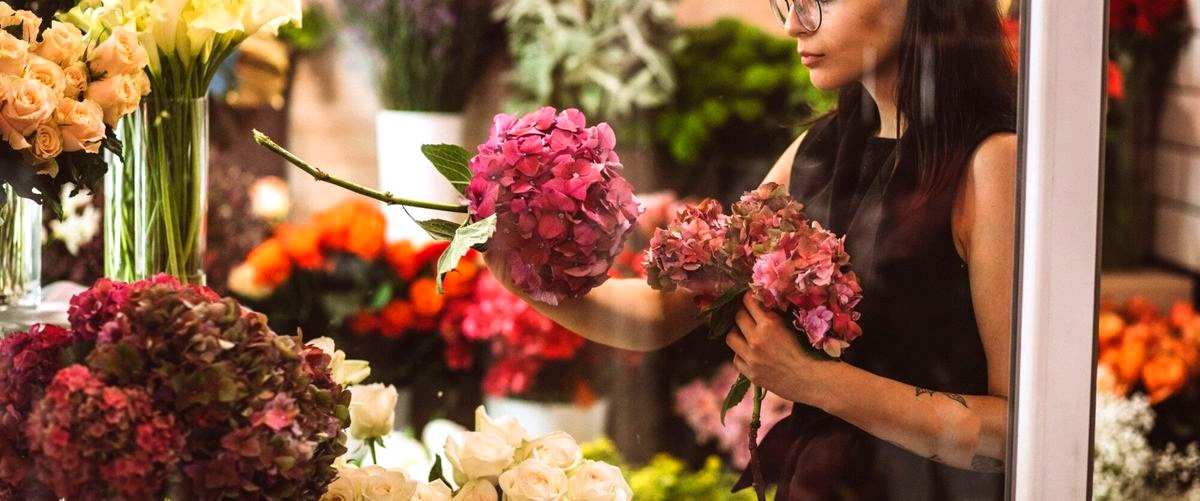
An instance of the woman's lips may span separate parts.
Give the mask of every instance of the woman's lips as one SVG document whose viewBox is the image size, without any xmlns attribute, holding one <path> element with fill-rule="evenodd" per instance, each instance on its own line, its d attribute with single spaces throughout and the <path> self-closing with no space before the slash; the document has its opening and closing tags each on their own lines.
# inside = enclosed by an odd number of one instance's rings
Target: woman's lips
<svg viewBox="0 0 1200 501">
<path fill-rule="evenodd" d="M 811 68 L 819 64 L 823 60 L 824 56 L 823 54 L 801 53 L 801 61 L 804 66 Z"/>
</svg>

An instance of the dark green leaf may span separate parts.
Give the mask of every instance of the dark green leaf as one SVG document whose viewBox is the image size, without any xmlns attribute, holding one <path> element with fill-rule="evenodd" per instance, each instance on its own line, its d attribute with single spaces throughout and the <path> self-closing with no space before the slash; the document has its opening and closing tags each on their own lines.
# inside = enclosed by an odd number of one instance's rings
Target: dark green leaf
<svg viewBox="0 0 1200 501">
<path fill-rule="evenodd" d="M 418 220 L 414 219 L 430 236 L 436 240 L 453 240 L 456 231 L 462 225 L 449 221 L 440 219 L 422 220 Z"/>
<path fill-rule="evenodd" d="M 442 279 L 444 274 L 456 268 L 459 262 L 468 252 L 472 246 L 486 243 L 491 237 L 495 231 L 496 221 L 497 216 L 494 214 L 485 219 L 458 228 L 450 245 L 439 258 L 437 266 L 437 285 L 439 293 L 442 293 Z"/>
<path fill-rule="evenodd" d="M 452 484 L 447 480 L 442 463 L 442 459 L 440 455 L 435 455 L 435 462 L 429 474 L 427 481 L 429 482 L 433 482 L 440 479 L 448 485 Z"/>
<path fill-rule="evenodd" d="M 371 302 L 371 309 L 381 309 L 391 302 L 394 295 L 394 283 L 390 282 L 385 282 L 376 290 Z"/>
<path fill-rule="evenodd" d="M 722 425 L 724 425 L 725 417 L 728 410 L 738 405 L 743 400 L 752 383 L 743 375 L 739 374 L 738 378 L 729 391 L 722 405 L 721 413 L 720 417 Z"/>
<path fill-rule="evenodd" d="M 460 146 L 445 144 L 423 145 L 421 149 L 423 154 L 431 161 L 433 165 L 454 187 L 459 193 L 464 194 L 472 176 L 469 167 L 471 155 L 468 151 Z"/>
<path fill-rule="evenodd" d="M 730 332 L 736 323 L 736 314 L 742 304 L 740 298 L 749 290 L 744 287 L 739 287 L 729 291 L 718 299 L 709 309 L 705 310 L 704 314 L 708 316 L 708 322 L 711 338 L 716 339 L 724 336 Z"/>
</svg>

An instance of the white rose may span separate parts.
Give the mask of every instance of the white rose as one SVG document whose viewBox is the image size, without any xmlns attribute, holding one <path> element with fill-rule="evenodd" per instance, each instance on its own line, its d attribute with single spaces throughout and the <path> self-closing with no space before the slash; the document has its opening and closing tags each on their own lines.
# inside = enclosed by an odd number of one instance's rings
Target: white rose
<svg viewBox="0 0 1200 501">
<path fill-rule="evenodd" d="M 363 482 L 362 493 L 365 499 L 374 500 L 406 500 L 412 497 L 417 488 L 417 483 L 408 478 L 403 472 L 396 470 L 388 470 L 378 466 L 368 466 L 361 469 L 363 475 Z"/>
<path fill-rule="evenodd" d="M 500 437 L 492 434 L 480 432 L 467 432 L 448 438 L 445 447 L 445 455 L 455 469 L 456 478 L 467 480 L 482 478 L 495 478 L 514 462 L 515 449 Z"/>
<path fill-rule="evenodd" d="M 570 475 L 568 482 L 568 500 L 573 501 L 627 501 L 632 499 L 632 491 L 620 469 L 610 464 L 590 460 L 585 462 Z"/>
<path fill-rule="evenodd" d="M 454 496 L 453 501 L 498 501 L 498 494 L 494 485 L 489 481 L 485 479 L 477 479 L 469 482 L 461 488 L 459 492 Z"/>
<path fill-rule="evenodd" d="M 22 74 L 25 68 L 29 55 L 29 43 L 19 39 L 4 31 L 0 31 L 0 75 L 9 75 L 18 76 Z"/>
<path fill-rule="evenodd" d="M 6 92 L 0 102 L 4 103 L 0 111 L 0 130 L 13 149 L 21 150 L 31 146 L 25 138 L 33 133 L 37 127 L 51 118 L 58 104 L 58 100 L 52 89 L 37 80 L 21 78 L 9 80 Z"/>
<path fill-rule="evenodd" d="M 356 439 L 367 440 L 385 436 L 393 430 L 395 414 L 395 407 L 398 399 L 398 395 L 395 387 L 378 383 L 367 385 L 356 385 L 349 388 L 352 394 L 349 410 L 351 421 L 350 432 Z"/>
<path fill-rule="evenodd" d="M 290 209 L 290 198 L 286 181 L 276 176 L 266 176 L 255 181 L 250 190 L 252 213 L 258 218 L 270 221 L 280 221 L 286 219 Z"/>
<path fill-rule="evenodd" d="M 104 122 L 113 128 L 121 117 L 136 110 L 139 103 L 141 95 L 134 78 L 130 75 L 118 74 L 90 83 L 85 92 L 86 99 L 93 101 L 100 105 L 104 112 Z"/>
<path fill-rule="evenodd" d="M 117 26 L 109 37 L 93 49 L 88 58 L 89 67 L 96 73 L 108 77 L 120 74 L 131 75 L 142 71 L 148 63 L 149 59 L 147 52 L 138 40 L 136 32 L 128 28 Z"/>
<path fill-rule="evenodd" d="M 63 92 L 65 97 L 72 99 L 77 99 L 86 91 L 89 81 L 88 70 L 86 65 L 80 61 L 76 62 L 64 68 L 65 87 Z"/>
<path fill-rule="evenodd" d="M 452 501 L 452 491 L 441 479 L 431 482 L 418 485 L 410 499 L 413 501 Z"/>
<path fill-rule="evenodd" d="M 62 139 L 58 127 L 52 123 L 45 123 L 40 125 L 35 129 L 32 146 L 32 153 L 35 158 L 40 161 L 47 161 L 55 158 L 62 153 Z"/>
<path fill-rule="evenodd" d="M 551 466 L 564 470 L 570 470 L 580 464 L 582 460 L 582 451 L 575 439 L 565 432 L 560 431 L 549 434 L 530 443 L 522 455 L 522 459 L 532 458 L 537 459 Z"/>
<path fill-rule="evenodd" d="M 63 69 L 56 63 L 39 55 L 34 55 L 29 57 L 24 75 L 25 77 L 37 80 L 53 89 L 56 93 L 61 94 L 65 92 L 67 85 L 67 78 Z"/>
<path fill-rule="evenodd" d="M 330 368 L 333 380 L 340 385 L 345 386 L 355 385 L 366 379 L 370 373 L 369 363 L 361 360 L 347 360 L 344 352 L 336 349 L 333 339 L 326 337 L 321 337 L 308 342 L 307 344 L 319 348 L 331 357 Z"/>
<path fill-rule="evenodd" d="M 506 501 L 532 501 L 559 500 L 567 494 L 567 477 L 563 471 L 535 459 L 529 459 L 500 475 L 499 480 L 500 486 L 505 495 Z"/>
<path fill-rule="evenodd" d="M 330 484 L 325 493 L 321 498 L 321 501 L 356 501 L 360 498 L 363 476 L 358 469 L 350 468 L 339 469 L 337 478 Z"/>
<path fill-rule="evenodd" d="M 85 48 L 83 33 L 73 24 L 53 21 L 50 28 L 42 32 L 41 37 L 42 41 L 37 45 L 36 54 L 53 62 L 63 67 L 69 66 L 82 58 Z"/>
<path fill-rule="evenodd" d="M 233 268 L 230 272 L 227 282 L 228 288 L 232 291 L 241 296 L 252 299 L 262 299 L 270 295 L 273 290 L 269 287 L 262 285 L 255 268 L 247 263 L 241 263 Z"/>
<path fill-rule="evenodd" d="M 496 419 L 492 419 L 487 413 L 483 406 L 479 406 L 475 411 L 476 427 L 476 431 L 484 433 L 488 433 L 496 435 L 502 438 L 507 443 L 514 448 L 519 448 L 524 441 L 528 440 L 529 434 L 515 418 L 507 416 Z"/>
<path fill-rule="evenodd" d="M 77 101 L 69 98 L 60 100 L 54 114 L 55 119 L 59 126 L 63 142 L 63 150 L 68 152 L 79 151 L 85 151 L 89 153 L 98 153 L 105 134 L 104 118 L 102 109 L 98 104 L 92 101 Z"/>
</svg>

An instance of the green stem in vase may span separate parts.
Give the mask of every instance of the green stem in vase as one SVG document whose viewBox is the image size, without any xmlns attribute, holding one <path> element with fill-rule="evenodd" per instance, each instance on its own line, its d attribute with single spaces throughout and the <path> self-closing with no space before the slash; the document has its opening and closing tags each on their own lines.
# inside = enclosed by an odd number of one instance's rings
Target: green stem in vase
<svg viewBox="0 0 1200 501">
<path fill-rule="evenodd" d="M 407 199 L 394 196 L 389 192 L 385 192 L 365 187 L 356 183 L 333 176 L 306 162 L 282 147 L 260 131 L 254 130 L 253 135 L 256 142 L 312 176 L 317 181 L 326 182 L 353 192 L 379 201 L 389 205 L 398 205 L 457 213 L 468 213 L 468 207 L 463 205 L 454 205 Z"/>
</svg>

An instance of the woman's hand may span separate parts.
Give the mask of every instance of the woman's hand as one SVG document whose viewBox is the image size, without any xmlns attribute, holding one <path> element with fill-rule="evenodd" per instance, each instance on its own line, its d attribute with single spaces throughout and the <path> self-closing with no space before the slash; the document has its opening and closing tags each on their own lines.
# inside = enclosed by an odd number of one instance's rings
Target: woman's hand
<svg viewBox="0 0 1200 501">
<path fill-rule="evenodd" d="M 736 314 L 736 327 L 726 336 L 726 342 L 735 353 L 733 362 L 738 371 L 755 384 L 790 401 L 819 406 L 818 399 L 828 397 L 827 381 L 838 364 L 810 353 L 799 344 L 798 336 L 786 319 L 767 308 L 748 292 L 743 299 L 744 307 Z"/>
<path fill-rule="evenodd" d="M 505 255 L 499 249 L 491 249 L 483 253 L 484 260 L 487 267 L 490 272 L 497 281 L 509 291 L 528 302 L 529 300 L 513 282 L 505 264 L 507 259 Z"/>
</svg>

